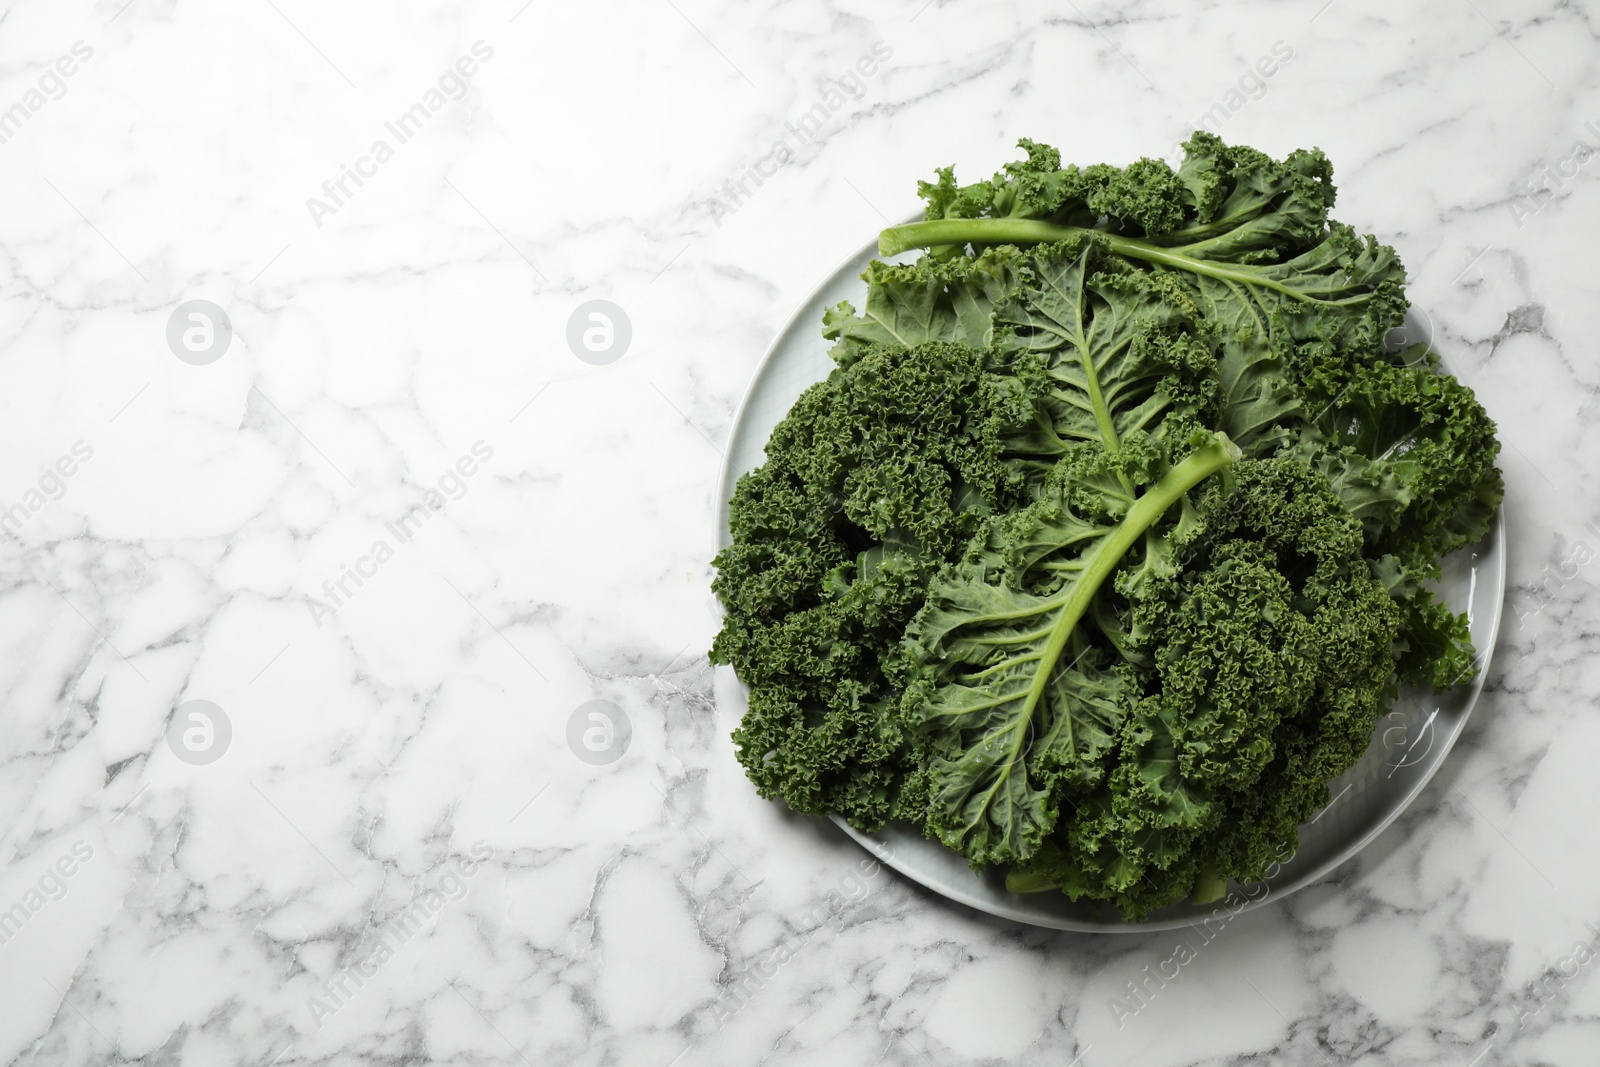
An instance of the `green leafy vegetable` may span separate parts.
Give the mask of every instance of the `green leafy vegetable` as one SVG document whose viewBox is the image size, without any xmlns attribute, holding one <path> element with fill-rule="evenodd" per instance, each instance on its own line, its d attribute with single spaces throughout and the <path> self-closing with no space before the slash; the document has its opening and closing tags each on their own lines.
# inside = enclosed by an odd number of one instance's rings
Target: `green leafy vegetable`
<svg viewBox="0 0 1600 1067">
<path fill-rule="evenodd" d="M 872 263 L 862 310 L 840 303 L 823 320 L 838 369 L 800 398 L 768 442 L 766 465 L 741 478 L 730 507 L 733 543 L 717 557 L 715 589 L 729 611 L 711 654 L 750 685 L 750 707 L 734 736 L 740 758 L 759 790 L 809 814 L 837 812 L 863 828 L 906 819 L 980 867 L 1003 866 L 1015 892 L 1053 890 L 1114 905 L 1130 920 L 1185 898 L 1214 899 L 1231 879 L 1260 878 L 1370 742 L 1376 720 L 1404 682 L 1448 686 L 1470 678 L 1475 662 L 1466 624 L 1430 592 L 1443 556 L 1484 536 L 1502 495 L 1494 427 L 1475 398 L 1422 347 L 1388 353 L 1383 340 L 1405 314 L 1404 271 L 1394 251 L 1331 220 L 1332 166 L 1315 149 L 1278 160 L 1197 132 L 1180 169 L 1146 159 L 1125 168 L 1063 166 L 1055 149 L 1025 140 L 1026 158 L 989 180 L 960 186 L 949 168 L 921 187 L 927 218 L 883 231 L 883 254 L 926 248 L 912 263 Z"/>
<path fill-rule="evenodd" d="M 1109 478 L 1097 487 L 1108 495 L 1103 511 L 1121 515 L 1112 526 L 1074 513 L 1065 487 L 996 531 L 998 545 L 987 545 L 961 566 L 943 573 L 932 583 L 927 604 L 907 634 L 915 658 L 932 667 L 911 700 L 924 729 L 935 736 L 928 828 L 949 846 L 979 863 L 1016 862 L 1031 856 L 1055 821 L 1051 795 L 1058 781 L 1092 781 L 1120 726 L 1129 686 L 1113 673 L 1080 663 L 1082 651 L 1065 664 L 1062 658 L 1099 589 L 1134 545 L 1196 484 L 1240 457 L 1237 448 L 1220 434 L 1166 472 L 1136 499 L 1123 495 Z M 1016 563 L 1019 534 L 1031 568 L 1046 568 L 1059 577 L 1049 595 L 1032 594 L 988 580 L 992 568 Z M 1037 553 L 1041 526 L 1053 554 Z"/>
</svg>

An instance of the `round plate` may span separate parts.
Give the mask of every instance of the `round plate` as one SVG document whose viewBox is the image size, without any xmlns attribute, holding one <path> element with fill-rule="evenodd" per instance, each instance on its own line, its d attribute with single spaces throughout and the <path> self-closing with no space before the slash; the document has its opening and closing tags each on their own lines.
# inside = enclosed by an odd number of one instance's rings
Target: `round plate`
<svg viewBox="0 0 1600 1067">
<path fill-rule="evenodd" d="M 1254 908 L 1322 879 L 1368 844 L 1416 798 L 1456 741 L 1480 693 L 1499 626 L 1505 581 L 1504 515 L 1498 512 L 1485 539 L 1446 558 L 1439 590 L 1453 611 L 1468 613 L 1472 641 L 1479 654 L 1479 672 L 1473 682 L 1439 695 L 1430 689 L 1404 690 L 1377 726 L 1372 744 L 1358 764 L 1330 784 L 1332 801 L 1301 828 L 1297 853 L 1264 883 L 1248 886 L 1231 885 L 1225 898 L 1205 906 L 1183 904 L 1154 912 L 1146 923 L 1128 924 L 1109 905 L 1072 901 L 1062 892 L 1017 895 L 1006 890 L 1002 873 L 975 873 L 961 857 L 907 824 L 888 824 L 880 833 L 864 833 L 833 817 L 845 832 L 894 869 L 942 895 L 993 915 L 1055 929 L 1107 932 L 1144 932 L 1172 929 Z M 801 303 L 767 351 L 734 418 L 718 495 L 717 548 L 729 545 L 728 503 L 739 476 L 761 465 L 769 434 L 807 387 L 826 378 L 834 366 L 820 332 L 824 309 L 846 298 L 859 308 L 866 297 L 860 274 L 876 255 L 875 239 L 842 263 Z M 1432 339 L 1425 316 L 1412 312 L 1403 329 L 1407 340 Z M 909 262 L 919 251 L 889 258 L 889 262 Z"/>
</svg>

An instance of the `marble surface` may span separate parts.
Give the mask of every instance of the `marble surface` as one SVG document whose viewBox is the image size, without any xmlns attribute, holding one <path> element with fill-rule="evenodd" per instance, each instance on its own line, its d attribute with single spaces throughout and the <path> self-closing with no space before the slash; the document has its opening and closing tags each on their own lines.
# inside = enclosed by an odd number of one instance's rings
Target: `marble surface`
<svg viewBox="0 0 1600 1067">
<path fill-rule="evenodd" d="M 29 0 L 0 14 L 0 524 L 0 1061 L 24 1064 L 970 1064 L 1592 1064 L 1600 1047 L 1600 854 L 1593 846 L 1600 518 L 1597 282 L 1585 242 L 1600 223 L 1600 13 L 1590 4 L 1346 0 L 1235 4 L 725 2 L 354 4 Z M 1080 936 L 1015 926 L 945 904 L 881 867 L 826 823 L 790 817 L 754 796 L 730 752 L 732 676 L 708 668 L 713 497 L 729 420 L 767 341 L 819 276 L 912 201 L 915 180 L 948 162 L 986 174 L 1031 135 L 1084 162 L 1166 154 L 1205 115 L 1222 134 L 1278 153 L 1316 143 L 1336 161 L 1342 219 L 1399 246 L 1438 341 L 1503 427 L 1513 592 L 1486 693 L 1460 747 L 1411 812 L 1333 879 L 1202 936 Z"/>
</svg>

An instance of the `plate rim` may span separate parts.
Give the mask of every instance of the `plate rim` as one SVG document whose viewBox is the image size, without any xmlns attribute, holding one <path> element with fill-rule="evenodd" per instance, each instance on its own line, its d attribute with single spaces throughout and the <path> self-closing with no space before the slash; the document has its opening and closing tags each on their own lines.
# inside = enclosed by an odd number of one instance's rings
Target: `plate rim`
<svg viewBox="0 0 1600 1067">
<path fill-rule="evenodd" d="M 1438 755 L 1396 803 L 1355 840 L 1333 856 L 1280 887 L 1272 887 L 1259 898 L 1226 910 L 1233 916 L 1276 902 L 1324 879 L 1357 856 L 1409 809 L 1446 761 L 1473 714 L 1487 679 L 1504 614 L 1506 567 L 1505 503 L 1503 499 L 1491 518 L 1491 531 L 1473 545 L 1494 545 L 1497 565 L 1493 576 L 1498 585 L 1481 664 L 1468 695 Z M 1085 933 L 1134 934 L 1159 932 L 1189 927 L 1197 916 L 1168 918 L 1129 924 L 1119 916 L 1102 923 L 1063 918 L 1054 920 L 987 897 L 982 899 L 958 887 L 933 882 L 916 867 L 908 867 L 893 849 L 871 834 L 853 827 L 839 814 L 830 812 L 827 818 L 857 844 L 893 870 L 941 897 L 987 915 L 1045 929 Z M 838 261 L 796 304 L 775 333 L 758 361 L 734 410 L 728 437 L 729 443 L 722 460 L 712 518 L 712 543 L 714 554 L 731 543 L 728 518 L 729 502 L 737 481 L 732 444 L 748 412 L 751 399 L 785 339 L 822 292 L 863 255 L 876 254 L 878 243 L 875 236 Z M 748 685 L 735 674 L 736 683 L 748 695 Z M 904 220 L 910 222 L 923 218 L 920 211 Z M 1217 902 L 1224 905 L 1232 895 L 1231 891 Z"/>
</svg>

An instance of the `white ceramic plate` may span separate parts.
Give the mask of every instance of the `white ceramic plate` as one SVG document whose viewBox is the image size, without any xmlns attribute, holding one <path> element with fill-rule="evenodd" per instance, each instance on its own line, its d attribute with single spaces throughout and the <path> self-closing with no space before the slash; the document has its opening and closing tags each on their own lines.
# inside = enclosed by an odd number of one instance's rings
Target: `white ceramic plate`
<svg viewBox="0 0 1600 1067">
<path fill-rule="evenodd" d="M 1176 928 L 1260 906 L 1323 878 L 1369 843 L 1416 798 L 1453 746 L 1480 693 L 1500 621 L 1505 579 L 1504 514 L 1497 514 L 1489 535 L 1480 543 L 1445 559 L 1440 590 L 1454 612 L 1467 611 L 1481 667 L 1475 681 L 1441 696 L 1429 690 L 1404 691 L 1377 727 L 1372 744 L 1357 765 L 1330 785 L 1332 802 L 1301 828 L 1297 853 L 1262 885 L 1232 886 L 1224 900 L 1203 907 L 1184 904 L 1156 912 L 1143 924 L 1127 924 L 1109 906 L 1073 901 L 1056 892 L 1019 895 L 1006 891 L 1002 873 L 975 874 L 961 857 L 907 825 L 891 824 L 878 833 L 864 834 L 837 817 L 833 820 L 849 835 L 900 873 L 951 899 L 1000 917 L 1057 929 L 1111 932 L 1144 932 Z M 834 366 L 820 332 L 823 310 L 844 299 L 863 307 L 866 287 L 859 276 L 876 253 L 875 239 L 837 267 L 796 310 L 766 353 L 734 418 L 719 490 L 717 548 L 729 545 L 728 501 L 740 475 L 761 465 L 770 432 L 806 388 L 825 378 Z M 1433 338 L 1425 317 L 1412 313 L 1404 328 L 1408 340 Z M 911 261 L 920 252 L 890 258 L 892 262 Z"/>
</svg>

